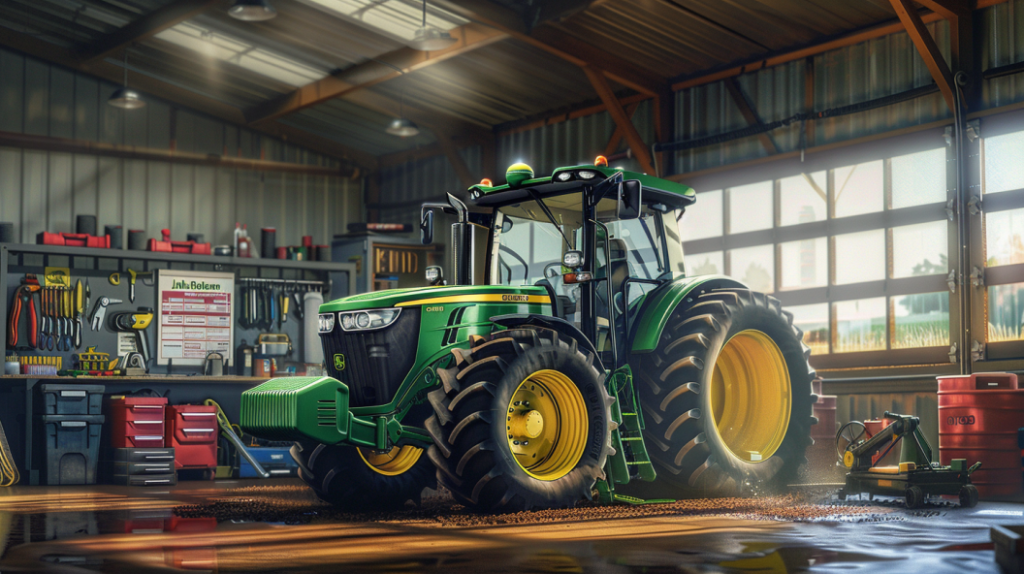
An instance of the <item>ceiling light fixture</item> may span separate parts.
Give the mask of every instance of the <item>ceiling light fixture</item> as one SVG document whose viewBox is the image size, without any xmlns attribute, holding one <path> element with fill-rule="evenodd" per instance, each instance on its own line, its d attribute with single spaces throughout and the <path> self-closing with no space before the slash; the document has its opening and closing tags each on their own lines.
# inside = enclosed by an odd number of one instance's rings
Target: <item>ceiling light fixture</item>
<svg viewBox="0 0 1024 574">
<path fill-rule="evenodd" d="M 452 38 L 449 32 L 435 27 L 427 27 L 427 0 L 423 0 L 423 14 L 421 27 L 416 30 L 413 39 L 408 45 L 414 49 L 422 51 L 435 51 L 444 49 L 454 44 L 456 40 Z"/>
<path fill-rule="evenodd" d="M 228 13 L 233 18 L 244 21 L 250 22 L 270 20 L 277 16 L 277 12 L 269 2 L 269 0 L 235 0 L 234 4 L 229 8 Z"/>
<path fill-rule="evenodd" d="M 400 99 L 400 112 L 399 117 L 391 121 L 385 131 L 389 134 L 404 138 L 418 135 L 420 130 L 416 124 L 410 120 L 404 117 L 404 91 Z"/>
<path fill-rule="evenodd" d="M 386 130 L 387 133 L 400 137 L 411 137 L 419 134 L 419 129 L 417 125 L 410 120 L 403 118 L 395 118 L 389 125 Z"/>
<path fill-rule="evenodd" d="M 126 48 L 124 53 L 123 74 L 123 85 L 116 90 L 110 97 L 107 102 L 111 106 L 123 109 L 137 109 L 145 107 L 146 103 L 136 91 L 129 88 L 127 79 L 128 73 L 128 49 Z"/>
</svg>

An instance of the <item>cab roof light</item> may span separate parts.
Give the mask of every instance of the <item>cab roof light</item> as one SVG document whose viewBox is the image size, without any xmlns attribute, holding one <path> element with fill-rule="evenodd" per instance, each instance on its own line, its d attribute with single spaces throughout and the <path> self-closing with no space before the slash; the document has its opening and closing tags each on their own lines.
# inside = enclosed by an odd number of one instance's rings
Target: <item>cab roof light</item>
<svg viewBox="0 0 1024 574">
<path fill-rule="evenodd" d="M 598 167 L 608 167 L 608 159 L 603 155 L 598 155 L 594 161 L 594 165 Z"/>
<path fill-rule="evenodd" d="M 493 183 L 491 179 L 487 178 L 484 178 L 480 181 L 479 185 L 489 187 L 493 187 Z"/>
</svg>

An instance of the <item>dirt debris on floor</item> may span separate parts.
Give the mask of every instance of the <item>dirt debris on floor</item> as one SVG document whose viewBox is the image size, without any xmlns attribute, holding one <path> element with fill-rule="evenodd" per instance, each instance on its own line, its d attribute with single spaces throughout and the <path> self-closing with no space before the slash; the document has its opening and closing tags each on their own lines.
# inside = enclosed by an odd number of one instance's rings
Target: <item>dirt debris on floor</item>
<svg viewBox="0 0 1024 574">
<path fill-rule="evenodd" d="M 209 502 L 179 506 L 173 511 L 181 517 L 214 517 L 221 521 L 256 521 L 293 524 L 325 521 L 336 522 L 377 522 L 414 523 L 426 526 L 463 527 L 530 524 L 573 521 L 671 516 L 729 516 L 759 520 L 776 520 L 796 522 L 823 521 L 871 521 L 883 519 L 894 508 L 871 504 L 836 504 L 829 502 L 820 503 L 821 497 L 798 494 L 744 498 L 721 498 L 691 499 L 665 503 L 641 505 L 602 505 L 584 502 L 572 508 L 542 510 L 495 515 L 477 514 L 458 504 L 444 493 L 425 497 L 420 506 L 393 512 L 352 513 L 343 511 L 317 499 L 310 489 L 299 486 L 255 486 L 229 490 Z"/>
</svg>

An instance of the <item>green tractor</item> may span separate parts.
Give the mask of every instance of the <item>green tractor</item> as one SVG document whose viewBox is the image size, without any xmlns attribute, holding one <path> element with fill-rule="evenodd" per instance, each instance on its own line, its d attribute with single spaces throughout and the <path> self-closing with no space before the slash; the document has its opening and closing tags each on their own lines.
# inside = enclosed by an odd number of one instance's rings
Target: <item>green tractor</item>
<svg viewBox="0 0 1024 574">
<path fill-rule="evenodd" d="M 320 498 L 348 509 L 385 509 L 419 502 L 423 489 L 443 486 L 460 502 L 479 511 L 500 512 L 571 506 L 583 499 L 638 501 L 615 490 L 634 480 L 655 481 L 675 496 L 745 495 L 785 485 L 795 477 L 809 443 L 813 400 L 808 346 L 779 301 L 724 275 L 686 276 L 678 220 L 697 197 L 692 187 L 607 166 L 599 164 L 559 168 L 547 177 L 536 177 L 524 163 L 509 167 L 506 186 L 485 181 L 468 189 L 472 210 L 451 194 L 446 203 L 424 205 L 421 226 L 424 243 L 432 243 L 435 211 L 454 215 L 450 286 L 438 267 L 427 268 L 428 287 L 365 293 L 322 304 L 318 318 L 328 377 L 276 378 L 242 394 L 242 427 L 254 436 L 297 442 L 292 450 L 302 477 Z M 474 284 L 474 267 L 483 265 L 482 284 Z"/>
</svg>

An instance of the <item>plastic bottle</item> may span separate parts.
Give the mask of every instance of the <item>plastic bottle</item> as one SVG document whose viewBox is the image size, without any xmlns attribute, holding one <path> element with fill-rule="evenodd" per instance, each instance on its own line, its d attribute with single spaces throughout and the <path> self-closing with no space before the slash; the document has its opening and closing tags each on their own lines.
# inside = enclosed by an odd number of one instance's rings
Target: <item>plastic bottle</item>
<svg viewBox="0 0 1024 574">
<path fill-rule="evenodd" d="M 238 222 L 236 222 L 236 226 L 233 233 L 233 253 L 235 256 L 239 256 L 239 241 L 242 234 L 241 224 Z"/>
<path fill-rule="evenodd" d="M 243 225 L 243 226 L 239 240 L 237 256 L 240 257 L 252 257 L 252 244 L 247 232 L 247 225 Z"/>
</svg>

